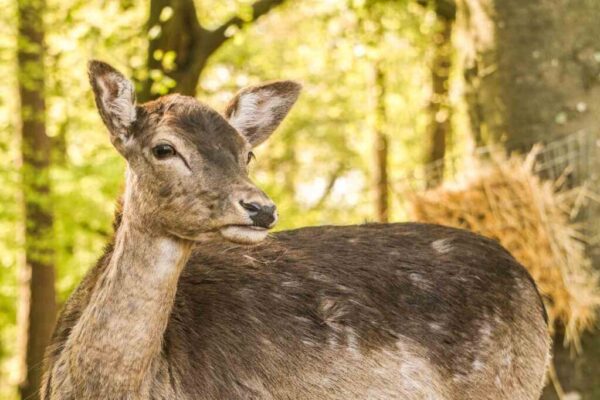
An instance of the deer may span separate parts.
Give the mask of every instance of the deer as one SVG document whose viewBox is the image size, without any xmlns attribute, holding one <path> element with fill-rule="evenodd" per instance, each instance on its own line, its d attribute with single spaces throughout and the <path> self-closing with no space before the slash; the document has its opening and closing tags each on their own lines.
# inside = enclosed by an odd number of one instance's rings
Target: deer
<svg viewBox="0 0 600 400">
<path fill-rule="evenodd" d="M 42 399 L 426 399 L 438 400 L 537 399 L 541 393 L 550 356 L 550 339 L 543 302 L 532 278 L 513 256 L 494 240 L 464 230 L 422 223 L 365 224 L 353 226 L 320 226 L 270 233 L 278 219 L 275 203 L 249 179 L 248 165 L 253 158 L 252 149 L 264 142 L 282 122 L 298 98 L 302 86 L 294 81 L 275 81 L 245 88 L 235 95 L 222 114 L 192 97 L 171 94 L 143 104 L 136 104 L 133 83 L 113 67 L 101 61 L 89 61 L 88 72 L 98 110 L 114 147 L 126 160 L 125 187 L 113 237 L 97 264 L 89 271 L 63 308 L 46 354 L 44 378 L 40 390 Z"/>
</svg>

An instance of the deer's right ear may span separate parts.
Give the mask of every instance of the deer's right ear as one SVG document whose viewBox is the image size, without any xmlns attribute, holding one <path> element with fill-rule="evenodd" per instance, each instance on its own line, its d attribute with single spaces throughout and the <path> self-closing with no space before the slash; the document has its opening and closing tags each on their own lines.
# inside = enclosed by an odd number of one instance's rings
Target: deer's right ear
<svg viewBox="0 0 600 400">
<path fill-rule="evenodd" d="M 136 118 L 135 93 L 133 84 L 118 71 L 108 64 L 97 60 L 91 60 L 88 65 L 88 71 L 90 82 L 94 92 L 95 100 L 99 113 L 103 121 L 110 133 L 112 143 L 121 153 L 125 144 L 130 136 L 130 129 Z"/>
</svg>

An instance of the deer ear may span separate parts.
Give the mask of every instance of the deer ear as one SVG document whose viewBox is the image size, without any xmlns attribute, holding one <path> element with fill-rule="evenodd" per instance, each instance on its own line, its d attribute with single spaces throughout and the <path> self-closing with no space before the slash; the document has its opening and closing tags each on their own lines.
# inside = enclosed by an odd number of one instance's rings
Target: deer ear
<svg viewBox="0 0 600 400">
<path fill-rule="evenodd" d="M 299 83 L 292 81 L 277 81 L 256 86 L 249 87 L 242 90 L 234 97 L 226 108 L 225 115 L 231 125 L 246 137 L 252 146 L 257 146 L 266 140 L 280 124 L 298 98 L 301 88 Z"/>
<path fill-rule="evenodd" d="M 95 100 L 99 113 L 111 136 L 111 141 L 116 148 L 122 152 L 122 148 L 129 138 L 130 134 L 130 128 L 136 119 L 135 94 L 133 84 L 118 71 L 108 64 L 100 61 L 93 60 L 88 63 L 88 71 L 90 82 L 94 92 Z"/>
</svg>

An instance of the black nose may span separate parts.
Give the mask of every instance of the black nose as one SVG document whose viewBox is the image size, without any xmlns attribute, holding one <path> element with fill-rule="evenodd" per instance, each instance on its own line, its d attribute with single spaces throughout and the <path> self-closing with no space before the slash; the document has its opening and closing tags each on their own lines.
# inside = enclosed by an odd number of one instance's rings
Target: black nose
<svg viewBox="0 0 600 400">
<path fill-rule="evenodd" d="M 272 225 L 276 218 L 275 215 L 276 205 L 261 205 L 257 203 L 253 202 L 247 203 L 243 201 L 240 201 L 240 205 L 246 210 L 247 210 L 252 221 L 254 225 L 259 227 L 268 228 Z"/>
</svg>

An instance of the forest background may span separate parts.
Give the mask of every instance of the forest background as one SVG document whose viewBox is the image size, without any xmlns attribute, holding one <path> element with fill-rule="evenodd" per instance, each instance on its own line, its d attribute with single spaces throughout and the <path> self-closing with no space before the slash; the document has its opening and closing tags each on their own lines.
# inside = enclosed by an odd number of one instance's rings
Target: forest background
<svg viewBox="0 0 600 400">
<path fill-rule="evenodd" d="M 94 105 L 86 74 L 86 62 L 95 57 L 111 63 L 134 79 L 140 102 L 174 91 L 192 95 L 220 110 L 241 87 L 272 79 L 296 79 L 305 86 L 296 107 L 271 141 L 258 149 L 251 176 L 277 203 L 281 217 L 277 229 L 324 224 L 401 221 L 409 218 L 400 188 L 407 182 L 420 189 L 436 187 L 449 177 L 445 160 L 473 153 L 475 149 L 495 142 L 510 152 L 525 152 L 536 143 L 550 143 L 573 134 L 599 135 L 600 115 L 600 2 L 589 0 L 317 0 L 151 0 L 147 2 L 128 0 L 0 0 L 0 199 L 0 399 L 36 399 L 42 355 L 59 309 L 111 237 L 115 202 L 123 187 L 124 162 L 110 145 Z M 583 399 L 600 399 L 600 336 L 589 332 L 583 338 L 583 353 L 573 358 L 557 339 L 557 373 L 568 390 L 579 392 Z M 549 387 L 544 398 L 557 398 Z"/>
</svg>

